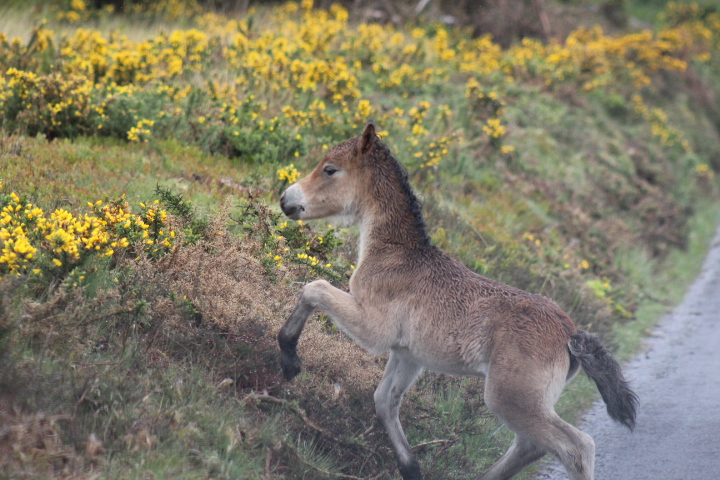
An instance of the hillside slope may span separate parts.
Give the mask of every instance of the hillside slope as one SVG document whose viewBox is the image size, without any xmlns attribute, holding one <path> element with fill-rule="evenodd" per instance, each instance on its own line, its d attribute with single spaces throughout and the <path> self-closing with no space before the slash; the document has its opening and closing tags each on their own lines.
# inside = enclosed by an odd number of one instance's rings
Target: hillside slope
<svg viewBox="0 0 720 480">
<path fill-rule="evenodd" d="M 391 478 L 396 468 L 382 428 L 375 422 L 371 394 L 382 372 L 384 357 L 371 358 L 320 315 L 310 322 L 300 346 L 305 372 L 290 385 L 280 379 L 275 337 L 303 283 L 321 276 L 342 287 L 352 272 L 357 235 L 353 229 L 321 222 L 305 224 L 283 220 L 276 205 L 278 192 L 310 169 L 329 146 L 356 134 L 371 115 L 420 194 L 434 242 L 477 272 L 556 300 L 581 327 L 601 334 L 608 345 L 626 355 L 658 311 L 673 303 L 694 270 L 677 266 L 696 263 L 718 219 L 715 171 L 720 170 L 720 118 L 713 100 L 720 91 L 720 17 L 693 6 L 673 7 L 656 30 L 610 36 L 597 29 L 575 31 L 563 44 L 528 40 L 503 50 L 488 37 L 472 38 L 464 31 L 424 22 L 401 27 L 350 22 L 344 8 L 312 9 L 312 2 L 290 3 L 237 18 L 205 12 L 186 19 L 145 11 L 119 15 L 74 1 L 67 9 L 6 10 L 3 18 L 47 16 L 25 39 L 0 35 L 0 208 L 0 337 L 3 367 L 0 373 L 0 460 L 12 477 L 147 478 Z M 445 479 L 478 475 L 502 453 L 512 435 L 485 412 L 480 381 L 426 374 L 408 396 L 402 416 L 428 478 Z M 560 403 L 569 418 L 592 399 L 594 388 L 580 378 Z"/>
</svg>

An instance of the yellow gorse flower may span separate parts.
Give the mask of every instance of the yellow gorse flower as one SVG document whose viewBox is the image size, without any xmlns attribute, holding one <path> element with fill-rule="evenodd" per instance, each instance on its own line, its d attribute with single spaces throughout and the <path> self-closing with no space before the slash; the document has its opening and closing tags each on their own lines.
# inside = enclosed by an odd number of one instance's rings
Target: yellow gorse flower
<svg viewBox="0 0 720 480">
<path fill-rule="evenodd" d="M 277 171 L 279 181 L 285 181 L 289 184 L 295 183 L 298 178 L 298 172 L 293 163 Z"/>
<path fill-rule="evenodd" d="M 172 249 L 175 233 L 167 228 L 167 212 L 158 204 L 151 204 L 139 214 L 131 214 L 129 205 L 122 199 L 112 202 L 87 202 L 93 212 L 76 215 L 65 209 L 57 209 L 48 215 L 40 208 L 24 200 L 13 191 L 0 214 L 0 278 L 7 274 L 21 275 L 25 273 L 41 273 L 43 264 L 51 269 L 75 264 L 92 255 L 111 256 L 119 249 L 131 248 L 130 236 L 147 239 L 158 245 L 147 253 L 157 253 L 159 248 Z"/>
<path fill-rule="evenodd" d="M 131 128 L 127 136 L 130 141 L 139 142 L 148 142 L 151 134 L 149 127 L 154 126 L 155 122 L 151 120 L 143 119 L 138 122 L 136 126 Z"/>
<path fill-rule="evenodd" d="M 490 137 L 494 138 L 498 138 L 505 135 L 506 131 L 505 127 L 501 123 L 500 118 L 490 118 L 487 122 L 487 124 L 483 126 L 483 131 L 487 133 Z"/>
<path fill-rule="evenodd" d="M 367 100 L 361 100 L 358 105 L 358 113 L 361 118 L 362 119 L 366 119 L 370 117 L 372 109 L 371 108 L 370 102 Z"/>
</svg>

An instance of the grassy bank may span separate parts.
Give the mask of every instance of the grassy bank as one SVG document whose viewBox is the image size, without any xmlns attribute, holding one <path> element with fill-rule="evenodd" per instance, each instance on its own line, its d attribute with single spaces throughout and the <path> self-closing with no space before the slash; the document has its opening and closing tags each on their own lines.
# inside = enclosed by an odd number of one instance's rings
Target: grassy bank
<svg viewBox="0 0 720 480">
<path fill-rule="evenodd" d="M 0 459 L 11 478 L 73 477 L 84 478 L 393 478 L 396 468 L 384 433 L 375 420 L 371 394 L 382 372 L 384 358 L 370 358 L 320 315 L 311 321 L 300 347 L 306 370 L 290 385 L 280 379 L 275 337 L 303 283 L 321 276 L 342 287 L 352 273 L 357 231 L 342 226 L 284 221 L 276 208 L 279 191 L 315 165 L 327 147 L 357 133 L 371 115 L 420 194 L 434 242 L 477 272 L 555 299 L 581 327 L 599 333 L 620 358 L 628 358 L 660 314 L 675 303 L 696 272 L 717 220 L 718 111 L 708 100 L 718 93 L 720 18 L 677 6 L 655 30 L 610 37 L 600 31 L 578 30 L 561 44 L 528 40 L 508 49 L 462 31 L 422 21 L 406 26 L 355 23 L 341 7 L 319 12 L 304 1 L 236 18 L 207 13 L 190 20 L 160 12 L 137 12 L 129 16 L 72 7 L 29 12 L 14 6 L 3 19 L 17 15 L 18 23 L 51 19 L 20 41 L 0 35 L 0 207 L 0 337 L 3 367 L 0 374 Z M 481 474 L 506 449 L 512 435 L 484 409 L 481 381 L 428 374 L 408 393 L 402 421 L 429 478 L 449 479 Z M 558 407 L 570 420 L 595 397 L 587 381 L 578 378 Z M 113 26 L 128 35 L 95 31 Z"/>
</svg>

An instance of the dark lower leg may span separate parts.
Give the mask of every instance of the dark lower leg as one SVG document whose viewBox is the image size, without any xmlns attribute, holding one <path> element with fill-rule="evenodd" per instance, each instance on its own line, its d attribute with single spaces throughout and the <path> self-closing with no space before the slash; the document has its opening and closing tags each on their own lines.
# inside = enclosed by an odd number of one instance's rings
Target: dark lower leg
<svg viewBox="0 0 720 480">
<path fill-rule="evenodd" d="M 301 297 L 292 313 L 281 330 L 278 336 L 278 341 L 281 352 L 281 365 L 284 377 L 289 381 L 293 379 L 301 370 L 301 362 L 297 352 L 297 345 L 304 326 L 308 318 L 312 313 L 314 309 L 307 304 L 303 297 Z"/>
</svg>

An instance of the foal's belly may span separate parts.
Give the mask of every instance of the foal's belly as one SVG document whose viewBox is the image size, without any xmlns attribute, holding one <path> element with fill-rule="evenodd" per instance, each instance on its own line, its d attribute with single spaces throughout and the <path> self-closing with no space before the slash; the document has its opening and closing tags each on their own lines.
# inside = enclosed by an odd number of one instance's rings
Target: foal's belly
<svg viewBox="0 0 720 480">
<path fill-rule="evenodd" d="M 451 364 L 443 362 L 434 362 L 430 361 L 423 365 L 425 369 L 440 373 L 458 376 L 471 376 L 484 378 L 486 375 L 488 364 L 484 362 L 470 366 L 461 364 Z"/>
<path fill-rule="evenodd" d="M 406 349 L 416 363 L 420 364 L 424 369 L 440 373 L 458 376 L 466 376 L 485 377 L 488 369 L 489 362 L 485 359 L 476 359 L 472 362 L 468 362 L 462 358 L 460 351 L 455 348 L 442 349 L 423 348 L 419 345 L 407 345 Z"/>
<path fill-rule="evenodd" d="M 401 328 L 392 348 L 401 348 L 411 355 L 413 360 L 427 370 L 451 375 L 485 377 L 487 373 L 490 360 L 491 343 L 484 324 L 478 321 L 469 332 L 464 329 L 458 329 L 442 321 L 436 321 L 431 317 L 425 317 L 417 312 L 411 312 L 404 316 L 398 315 L 402 324 L 411 328 Z"/>
</svg>

